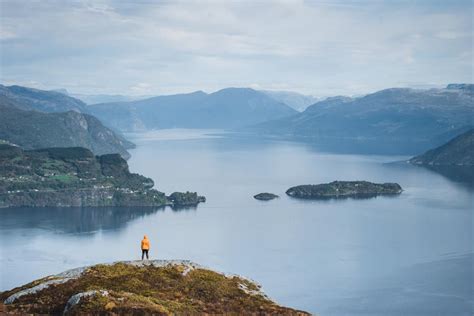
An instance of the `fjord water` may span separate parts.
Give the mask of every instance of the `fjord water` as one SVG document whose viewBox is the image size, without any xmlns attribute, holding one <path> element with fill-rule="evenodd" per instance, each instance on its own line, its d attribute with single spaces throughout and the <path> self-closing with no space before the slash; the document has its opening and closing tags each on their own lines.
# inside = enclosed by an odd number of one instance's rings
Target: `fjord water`
<svg viewBox="0 0 474 316">
<path fill-rule="evenodd" d="M 153 178 L 156 188 L 169 194 L 175 191 L 192 190 L 206 196 L 208 201 L 195 208 L 179 210 L 166 209 L 88 208 L 0 209 L 1 291 L 46 275 L 60 272 L 66 269 L 97 263 L 139 258 L 139 243 L 144 233 L 150 237 L 152 247 L 151 257 L 162 259 L 188 259 L 220 271 L 244 275 L 261 283 L 265 292 L 279 303 L 323 315 L 471 315 L 473 307 L 473 195 L 472 186 L 457 182 L 430 170 L 405 164 L 390 164 L 408 158 L 400 156 L 355 155 L 327 153 L 311 145 L 281 141 L 219 136 L 206 131 L 164 130 L 143 134 L 128 135 L 137 145 L 129 162 L 130 170 Z M 295 200 L 286 196 L 284 191 L 293 185 L 328 182 L 335 180 L 366 180 L 376 182 L 398 182 L 405 190 L 400 196 L 357 199 L 314 201 Z M 252 196 L 262 191 L 280 195 L 279 199 L 267 202 L 257 201 Z"/>
</svg>

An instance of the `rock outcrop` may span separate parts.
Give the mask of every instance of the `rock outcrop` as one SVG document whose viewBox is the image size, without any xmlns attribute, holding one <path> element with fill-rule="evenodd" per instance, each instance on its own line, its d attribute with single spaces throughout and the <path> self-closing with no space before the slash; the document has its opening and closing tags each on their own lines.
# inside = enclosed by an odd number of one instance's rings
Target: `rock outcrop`
<svg viewBox="0 0 474 316">
<path fill-rule="evenodd" d="M 267 201 L 272 200 L 276 198 L 279 198 L 279 196 L 272 193 L 268 193 L 264 192 L 266 193 L 261 193 L 254 195 L 254 198 L 258 200 Z"/>
<path fill-rule="evenodd" d="M 207 200 L 204 196 L 199 196 L 196 192 L 192 192 L 186 191 L 188 192 L 175 192 L 171 194 L 168 198 L 173 204 L 173 206 L 178 207 L 196 206 L 198 204 Z"/>
<path fill-rule="evenodd" d="M 243 277 L 232 275 L 227 275 L 210 270 L 192 262 L 181 260 L 153 260 L 151 261 L 130 261 L 79 268 L 41 279 L 5 292 L 0 293 L 0 299 L 3 304 L 3 313 L 12 315 L 25 314 L 108 315 L 144 315 L 239 314 L 308 315 L 308 313 L 281 306 L 272 301 L 261 291 L 261 287 L 254 282 Z"/>
</svg>

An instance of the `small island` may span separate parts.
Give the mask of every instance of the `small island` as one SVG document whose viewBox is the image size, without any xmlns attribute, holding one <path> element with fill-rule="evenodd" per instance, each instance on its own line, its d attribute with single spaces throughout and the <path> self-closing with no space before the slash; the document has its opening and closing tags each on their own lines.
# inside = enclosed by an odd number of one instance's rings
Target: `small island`
<svg viewBox="0 0 474 316">
<path fill-rule="evenodd" d="M 272 200 L 276 198 L 279 198 L 279 196 L 271 193 L 266 193 L 260 193 L 254 196 L 255 199 L 263 201 L 267 201 Z"/>
<path fill-rule="evenodd" d="M 259 285 L 243 277 L 232 275 L 227 275 L 207 269 L 189 261 L 181 260 L 153 260 L 149 261 L 128 261 L 78 268 L 40 279 L 14 289 L 0 293 L 0 299 L 3 304 L 3 313 L 17 315 L 23 314 L 66 315 L 184 315 L 214 315 L 221 314 L 240 315 L 244 314 L 259 315 L 310 315 L 308 313 L 281 306 L 269 299 L 261 290 Z"/>
<path fill-rule="evenodd" d="M 188 192 L 175 192 L 171 194 L 168 198 L 172 203 L 174 207 L 182 207 L 195 206 L 199 203 L 207 201 L 205 200 L 207 199 L 203 196 L 199 196 L 196 192 L 192 192 L 186 191 Z"/>
<path fill-rule="evenodd" d="M 374 197 L 378 195 L 395 195 L 399 194 L 403 191 L 400 185 L 396 183 L 374 183 L 366 181 L 334 181 L 330 183 L 313 185 L 301 185 L 292 187 L 286 191 L 286 194 L 294 198 L 309 199 L 319 199 L 342 198 L 350 197 L 357 198 Z"/>
<path fill-rule="evenodd" d="M 86 207 L 119 206 L 138 207 L 183 206 L 194 205 L 206 201 L 204 197 L 199 196 L 194 192 L 181 193 L 177 192 L 168 197 L 163 193 L 153 188 L 154 184 L 152 179 L 130 172 L 126 161 L 118 154 L 108 154 L 96 157 L 90 150 L 81 147 L 51 148 L 32 150 L 24 150 L 19 147 L 6 144 L 0 144 L 0 207 Z"/>
</svg>

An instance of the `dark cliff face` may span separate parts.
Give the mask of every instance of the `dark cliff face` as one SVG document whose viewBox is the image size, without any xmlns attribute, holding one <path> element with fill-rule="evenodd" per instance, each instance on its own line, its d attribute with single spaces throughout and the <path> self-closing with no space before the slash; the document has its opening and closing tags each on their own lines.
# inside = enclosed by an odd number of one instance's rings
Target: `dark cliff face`
<svg viewBox="0 0 474 316">
<path fill-rule="evenodd" d="M 454 166 L 474 166 L 474 128 L 449 141 L 448 143 L 434 149 L 430 150 L 423 154 L 410 159 L 410 163 L 424 165 Z"/>
<path fill-rule="evenodd" d="M 118 153 L 127 158 L 130 156 L 126 149 L 134 146 L 129 142 L 106 127 L 97 119 L 90 115 L 73 111 L 58 113 L 46 113 L 29 110 L 22 110 L 21 103 L 0 94 L 0 140 L 4 140 L 22 147 L 26 149 L 34 149 L 54 147 L 84 147 L 99 155 L 111 153 Z"/>
</svg>

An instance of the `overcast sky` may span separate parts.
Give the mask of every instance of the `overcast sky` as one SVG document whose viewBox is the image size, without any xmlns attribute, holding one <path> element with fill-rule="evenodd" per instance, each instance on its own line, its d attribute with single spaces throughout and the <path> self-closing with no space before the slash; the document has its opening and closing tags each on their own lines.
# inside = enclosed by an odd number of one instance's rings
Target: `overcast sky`
<svg viewBox="0 0 474 316">
<path fill-rule="evenodd" d="M 53 1 L 1 0 L 0 31 L 1 83 L 23 85 L 45 89 L 65 88 L 74 93 L 113 93 L 135 95 L 165 94 L 203 90 L 209 92 L 231 86 L 278 90 L 290 90 L 314 95 L 361 94 L 389 87 L 424 87 L 444 85 L 451 82 L 473 82 L 473 1 L 429 1 L 372 1 L 368 0 L 350 1 L 160 1 L 139 0 L 73 1 Z"/>
</svg>

